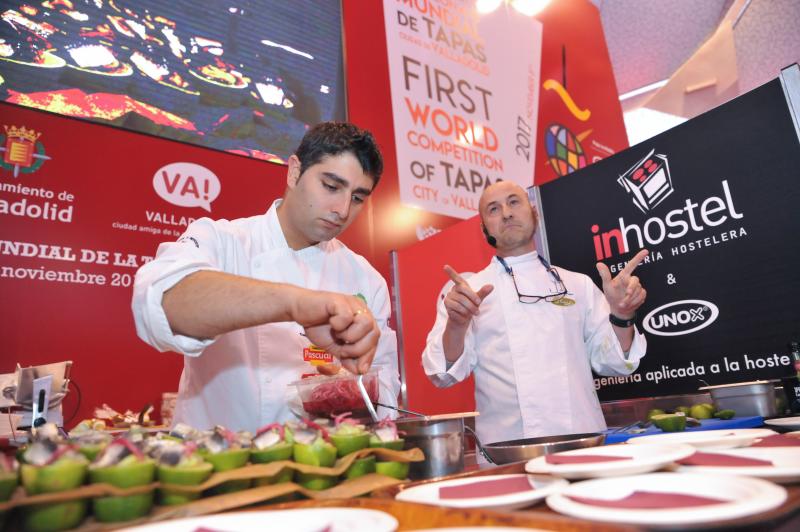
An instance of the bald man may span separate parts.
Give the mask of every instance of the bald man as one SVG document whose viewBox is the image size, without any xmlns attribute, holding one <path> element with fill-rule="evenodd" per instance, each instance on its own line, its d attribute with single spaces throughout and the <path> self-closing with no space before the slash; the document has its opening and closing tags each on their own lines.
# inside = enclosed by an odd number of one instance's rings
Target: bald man
<svg viewBox="0 0 800 532">
<path fill-rule="evenodd" d="M 479 208 L 484 234 L 498 252 L 485 269 L 467 278 L 445 265 L 452 284 L 443 300 L 438 302 L 436 323 L 429 334 L 422 360 L 427 375 L 437 387 L 447 387 L 465 379 L 474 371 L 477 409 L 482 413 L 476 420 L 476 430 L 482 442 L 495 442 L 526 438 L 600 431 L 606 427 L 593 382 L 592 370 L 601 375 L 623 376 L 635 371 L 646 350 L 646 341 L 634 326 L 635 312 L 645 302 L 646 292 L 633 272 L 648 252 L 642 249 L 617 276 L 613 278 L 606 264 L 597 264 L 603 287 L 602 293 L 588 276 L 551 266 L 536 250 L 534 239 L 538 218 L 525 190 L 513 182 L 503 181 L 487 187 L 480 199 Z"/>
</svg>

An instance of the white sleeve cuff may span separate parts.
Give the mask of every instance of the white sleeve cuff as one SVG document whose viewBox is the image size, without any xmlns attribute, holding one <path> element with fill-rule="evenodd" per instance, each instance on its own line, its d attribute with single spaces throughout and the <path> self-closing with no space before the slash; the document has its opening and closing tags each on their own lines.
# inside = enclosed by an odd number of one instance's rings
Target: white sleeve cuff
<svg viewBox="0 0 800 532">
<path fill-rule="evenodd" d="M 141 323 L 137 320 L 137 332 L 142 339 L 160 351 L 174 351 L 189 356 L 198 357 L 203 350 L 214 342 L 217 338 L 199 339 L 173 333 L 163 308 L 162 302 L 164 293 L 188 275 L 205 268 L 191 267 L 170 274 L 146 287 L 144 308 L 140 309 L 141 313 L 140 318 L 145 323 Z"/>
</svg>

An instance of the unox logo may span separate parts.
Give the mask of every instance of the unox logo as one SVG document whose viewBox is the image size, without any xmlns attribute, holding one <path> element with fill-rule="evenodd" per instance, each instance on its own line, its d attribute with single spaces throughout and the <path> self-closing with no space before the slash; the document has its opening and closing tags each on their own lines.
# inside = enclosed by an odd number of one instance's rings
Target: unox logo
<svg viewBox="0 0 800 532">
<path fill-rule="evenodd" d="M 719 315 L 719 310 L 716 305 L 707 301 L 694 299 L 674 302 L 663 305 L 648 313 L 643 322 L 644 329 L 651 334 L 662 336 L 676 336 L 690 334 L 711 325 Z"/>
<path fill-rule="evenodd" d="M 618 182 L 632 197 L 633 202 L 642 212 L 646 213 L 654 208 L 673 192 L 673 188 L 666 155 L 654 154 L 654 148 L 649 153 L 618 178 Z"/>
<path fill-rule="evenodd" d="M 15 179 L 20 173 L 32 173 L 38 170 L 50 157 L 45 154 L 44 146 L 38 139 L 42 133 L 23 127 L 12 126 L 4 126 L 6 134 L 4 139 L 0 134 L 0 150 L 3 154 L 0 167 L 13 172 Z"/>
</svg>

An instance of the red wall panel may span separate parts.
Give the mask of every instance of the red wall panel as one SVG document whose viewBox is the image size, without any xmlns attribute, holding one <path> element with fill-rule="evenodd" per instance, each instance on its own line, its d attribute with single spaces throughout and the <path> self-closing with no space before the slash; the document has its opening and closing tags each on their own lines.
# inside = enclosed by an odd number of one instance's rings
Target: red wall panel
<svg viewBox="0 0 800 532">
<path fill-rule="evenodd" d="M 93 408 L 105 402 L 117 409 L 138 409 L 147 403 L 160 404 L 161 393 L 177 390 L 182 360 L 180 354 L 156 352 L 136 337 L 130 305 L 132 276 L 145 257 L 153 256 L 160 241 L 175 239 L 186 227 L 186 219 L 206 216 L 230 218 L 263 212 L 283 192 L 286 167 L 7 104 L 0 104 L 1 125 L 30 128 L 39 134 L 37 141 L 48 158 L 36 172 L 13 174 L 12 170 L 0 168 L 0 212 L 4 204 L 10 212 L 0 214 L 0 337 L 3 343 L 0 372 L 13 372 L 16 363 L 31 365 L 70 359 L 74 361 L 72 376 L 83 394 L 78 407 L 78 393 L 70 393 L 65 401 L 65 418 L 78 408 L 73 422 L 92 415 Z M 211 170 L 221 182 L 221 193 L 211 204 L 211 213 L 199 207 L 176 207 L 155 194 L 153 177 L 160 168 L 173 162 L 192 162 Z M 78 280 L 81 274 L 103 275 L 104 285 L 39 279 L 39 272 L 71 272 Z M 68 222 L 14 214 L 25 207 L 54 205 Z M 136 230 L 115 228 L 113 224 L 135 226 Z M 97 260 L 101 252 L 108 252 L 108 261 Z M 162 233 L 142 231 L 143 227 L 154 228 Z M 74 198 L 66 202 L 66 193 Z"/>
</svg>

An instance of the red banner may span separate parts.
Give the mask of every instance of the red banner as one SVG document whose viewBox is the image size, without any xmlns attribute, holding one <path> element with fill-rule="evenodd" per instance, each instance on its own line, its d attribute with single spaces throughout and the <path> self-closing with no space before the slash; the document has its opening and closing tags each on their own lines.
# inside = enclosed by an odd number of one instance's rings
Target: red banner
<svg viewBox="0 0 800 532">
<path fill-rule="evenodd" d="M 544 26 L 541 65 L 535 184 L 540 185 L 605 158 L 628 147 L 628 142 L 612 68 L 597 7 L 587 0 L 561 0 L 552 2 L 538 17 Z"/>
<path fill-rule="evenodd" d="M 624 149 L 628 144 L 612 70 L 597 8 L 586 0 L 559 0 L 552 3 L 537 17 L 543 24 L 542 62 L 541 66 L 535 183 L 541 185 Z M 475 272 L 484 268 L 491 258 L 491 250 L 481 235 L 478 217 L 445 228 L 436 236 L 401 249 L 398 254 L 403 343 L 402 363 L 405 367 L 406 388 L 409 405 L 412 409 L 435 413 L 473 410 L 474 404 L 472 380 L 446 390 L 437 390 L 430 382 L 421 367 L 421 357 L 427 335 L 435 320 L 435 303 L 441 289 L 448 279 L 441 269 L 446 262 L 460 271 Z"/>
<path fill-rule="evenodd" d="M 425 374 L 419 357 L 424 349 L 428 332 L 435 320 L 437 299 L 442 288 L 449 279 L 442 268 L 446 263 L 465 276 L 482 270 L 493 256 L 494 251 L 482 237 L 478 217 L 473 217 L 450 227 L 446 230 L 423 241 L 398 251 L 396 265 L 397 295 L 402 303 L 397 318 L 399 322 L 398 328 L 403 340 L 402 366 L 405 374 L 407 402 L 409 409 L 431 414 L 470 411 L 474 410 L 474 388 L 472 379 L 443 390 L 435 388 Z"/>
<path fill-rule="evenodd" d="M 161 241 L 176 239 L 194 218 L 234 218 L 262 212 L 284 191 L 285 167 L 281 166 L 1 103 L 0 215 L 0 336 L 3 340 L 2 373 L 12 372 L 16 362 L 28 365 L 73 359 L 72 377 L 83 393 L 79 405 L 74 390 L 65 401 L 65 421 L 77 409 L 73 422 L 91 415 L 93 408 L 105 402 L 117 409 L 138 409 L 148 402 L 159 404 L 162 392 L 177 390 L 182 358 L 174 353 L 159 354 L 136 337 L 130 307 L 133 277 L 138 267 L 152 257 Z"/>
</svg>

